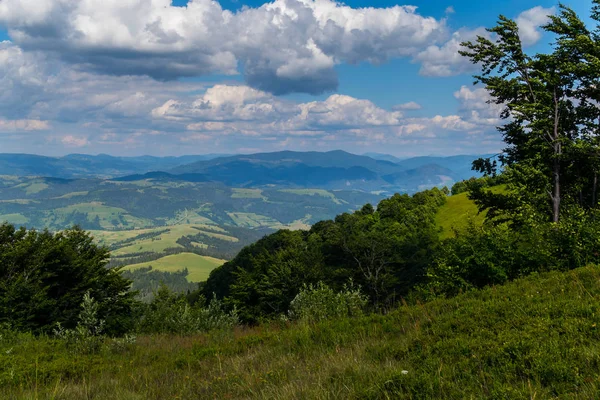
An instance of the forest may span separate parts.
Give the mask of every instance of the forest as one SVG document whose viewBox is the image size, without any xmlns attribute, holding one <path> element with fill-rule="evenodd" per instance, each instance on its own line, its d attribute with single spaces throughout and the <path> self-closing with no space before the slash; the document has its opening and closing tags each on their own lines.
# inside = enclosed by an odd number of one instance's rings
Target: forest
<svg viewBox="0 0 600 400">
<path fill-rule="evenodd" d="M 179 275 L 169 276 L 177 292 L 160 283 L 165 277 L 153 270 L 140 271 L 153 288 L 150 301 L 140 302 L 130 284 L 136 272 L 122 272 L 120 267 L 108 267 L 110 249 L 96 244 L 89 233 L 77 227 L 57 232 L 18 229 L 8 223 L 0 227 L 0 396 L 76 398 L 85 392 L 96 398 L 172 397 L 379 398 L 594 398 L 600 389 L 600 359 L 598 355 L 600 210 L 598 204 L 600 93 L 600 28 L 591 29 L 566 5 L 543 28 L 555 36 L 551 53 L 530 55 L 524 52 L 516 22 L 502 16 L 487 35 L 462 44 L 461 54 L 481 69 L 474 81 L 488 90 L 493 102 L 502 107 L 504 150 L 496 156 L 474 160 L 473 168 L 485 177 L 460 182 L 451 188 L 433 188 L 410 195 L 399 194 L 313 224 L 309 230 L 280 229 L 241 249 L 236 256 L 211 272 L 208 280 L 192 287 Z M 477 206 L 481 219 L 467 219 L 444 237 L 437 217 L 450 198 L 464 194 Z M 591 16 L 600 24 L 600 2 L 594 0 Z M 81 358 L 79 365 L 70 360 L 74 354 Z"/>
</svg>

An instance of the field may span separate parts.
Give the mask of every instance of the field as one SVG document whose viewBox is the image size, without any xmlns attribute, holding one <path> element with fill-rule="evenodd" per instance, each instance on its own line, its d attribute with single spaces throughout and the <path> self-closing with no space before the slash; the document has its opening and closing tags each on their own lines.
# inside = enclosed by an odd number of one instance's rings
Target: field
<svg viewBox="0 0 600 400">
<path fill-rule="evenodd" d="M 436 217 L 436 223 L 442 228 L 441 237 L 446 238 L 454 236 L 454 229 L 460 229 L 465 228 L 470 220 L 477 224 L 483 224 L 486 215 L 485 211 L 480 213 L 474 202 L 467 197 L 469 193 L 466 192 L 448 197 L 445 204 L 438 211 Z M 504 193 L 506 189 L 505 185 L 498 185 L 489 189 L 495 193 Z"/>
<path fill-rule="evenodd" d="M 188 282 L 201 282 L 206 280 L 213 269 L 223 264 L 225 260 L 220 260 L 215 258 L 189 253 L 180 253 L 173 255 L 169 255 L 150 262 L 130 265 L 124 268 L 126 270 L 133 270 L 150 266 L 155 270 L 170 272 L 180 271 L 187 268 L 189 273 L 187 276 Z"/>
<path fill-rule="evenodd" d="M 249 228 L 270 228 L 275 229 L 310 225 L 320 220 L 332 218 L 341 213 L 356 210 L 368 202 L 376 204 L 381 196 L 355 190 L 283 189 L 275 187 L 255 188 L 236 188 L 213 182 L 182 182 L 177 180 L 145 179 L 130 181 L 106 180 L 94 178 L 72 180 L 68 179 L 9 177 L 0 177 L 0 216 L 23 216 L 10 221 L 31 228 L 57 230 L 64 229 L 76 224 L 87 230 L 134 230 L 167 226 L 200 224 Z"/>
<path fill-rule="evenodd" d="M 404 306 L 385 315 L 374 315 L 353 319 L 332 320 L 314 325 L 301 323 L 276 323 L 194 336 L 140 336 L 132 346 L 107 341 L 99 354 L 72 354 L 62 341 L 7 333 L 0 337 L 0 398 L 13 399 L 224 399 L 483 399 L 547 399 L 552 398 L 595 399 L 600 391 L 600 268 L 591 266 L 566 273 L 555 272 L 536 275 L 505 285 L 421 304 Z"/>
<path fill-rule="evenodd" d="M 470 219 L 479 224 L 483 223 L 485 215 L 479 212 L 477 207 L 472 200 L 469 200 L 466 192 L 447 197 L 446 204 L 439 208 L 436 218 L 437 225 L 442 228 L 441 237 L 445 239 L 454 235 L 453 228 L 459 229 L 467 226 L 469 219 Z"/>
</svg>

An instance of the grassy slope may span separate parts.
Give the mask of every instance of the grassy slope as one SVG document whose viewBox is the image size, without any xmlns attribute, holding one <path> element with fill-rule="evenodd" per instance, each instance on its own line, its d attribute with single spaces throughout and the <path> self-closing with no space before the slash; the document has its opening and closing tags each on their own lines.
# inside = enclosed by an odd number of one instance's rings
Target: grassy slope
<svg viewBox="0 0 600 400">
<path fill-rule="evenodd" d="M 448 197 L 445 205 L 440 208 L 436 216 L 436 222 L 442 229 L 441 234 L 441 238 L 447 238 L 454 235 L 454 229 L 459 229 L 466 227 L 469 220 L 473 220 L 477 224 L 482 224 L 485 218 L 486 212 L 479 213 L 478 209 L 474 202 L 468 198 L 468 193 L 465 192 L 460 194 Z M 506 193 L 506 185 L 499 185 L 489 188 L 493 193 Z"/>
<path fill-rule="evenodd" d="M 501 287 L 496 287 L 422 305 L 403 307 L 385 316 L 377 315 L 351 320 L 338 320 L 315 325 L 263 326 L 226 333 L 188 337 L 143 337 L 129 350 L 104 350 L 101 354 L 72 357 L 60 343 L 46 339 L 31 340 L 24 337 L 0 341 L 0 398 L 113 399 L 218 398 L 343 399 L 469 399 L 492 398 L 499 399 L 596 398 L 600 392 L 600 268 L 588 267 L 566 273 L 552 273 L 529 277 Z"/>
<path fill-rule="evenodd" d="M 471 219 L 478 223 L 483 223 L 485 217 L 483 213 L 479 214 L 478 209 L 472 200 L 468 199 L 467 192 L 448 197 L 445 205 L 440 208 L 436 216 L 436 222 L 442 229 L 441 238 L 447 238 L 453 236 L 453 228 L 459 229 L 465 227 L 470 218 Z"/>
<path fill-rule="evenodd" d="M 151 266 L 156 270 L 171 272 L 181 271 L 187 267 L 188 271 L 187 280 L 191 282 L 200 282 L 206 280 L 213 269 L 223 264 L 226 261 L 210 257 L 202 256 L 192 253 L 180 253 L 163 257 L 157 260 L 144 263 L 129 265 L 123 269 L 130 270 Z"/>
</svg>

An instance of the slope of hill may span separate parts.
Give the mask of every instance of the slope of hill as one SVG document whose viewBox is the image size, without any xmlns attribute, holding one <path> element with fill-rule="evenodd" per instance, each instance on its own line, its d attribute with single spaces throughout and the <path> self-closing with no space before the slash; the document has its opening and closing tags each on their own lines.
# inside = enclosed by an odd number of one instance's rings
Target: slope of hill
<svg viewBox="0 0 600 400">
<path fill-rule="evenodd" d="M 76 361 L 63 342 L 42 337 L 4 335 L 0 340 L 0 398 L 47 398 L 76 399 L 85 397 L 104 398 L 238 398 L 317 399 L 326 398 L 371 399 L 566 398 L 593 399 L 600 391 L 600 313 L 600 268 L 591 266 L 564 273 L 555 272 L 536 275 L 505 285 L 472 292 L 450 299 L 403 307 L 388 314 L 327 321 L 317 324 L 275 324 L 189 337 L 165 336 L 138 337 L 137 344 L 119 347 L 99 354 L 78 354 Z"/>
<path fill-rule="evenodd" d="M 468 198 L 468 193 L 464 192 L 459 194 L 448 197 L 445 205 L 441 206 L 436 215 L 436 222 L 441 229 L 441 238 L 446 238 L 454 236 L 454 230 L 465 228 L 471 220 L 476 225 L 483 224 L 487 212 L 485 211 L 480 213 L 475 203 Z M 506 189 L 506 185 L 499 185 L 489 188 L 493 193 L 503 193 Z"/>
<path fill-rule="evenodd" d="M 470 219 L 477 224 L 483 223 L 485 215 L 479 212 L 477 207 L 474 202 L 467 197 L 468 193 L 464 192 L 459 194 L 447 197 L 446 204 L 441 206 L 436 215 L 436 223 L 442 228 L 441 238 L 446 238 L 454 236 L 453 230 L 463 228 L 468 224 Z"/>
</svg>

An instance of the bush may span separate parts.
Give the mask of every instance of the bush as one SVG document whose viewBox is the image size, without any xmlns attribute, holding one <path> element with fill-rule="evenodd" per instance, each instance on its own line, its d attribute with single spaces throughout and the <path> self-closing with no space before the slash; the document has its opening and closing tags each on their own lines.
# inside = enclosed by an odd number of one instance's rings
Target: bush
<svg viewBox="0 0 600 400">
<path fill-rule="evenodd" d="M 304 285 L 299 294 L 292 300 L 288 314 L 290 319 L 311 322 L 316 322 L 333 318 L 350 317 L 362 315 L 368 301 L 367 296 L 361 293 L 360 289 L 351 285 L 345 285 L 343 290 L 336 294 L 332 289 L 320 281 L 316 286 L 310 285 Z"/>
<path fill-rule="evenodd" d="M 164 286 L 158 290 L 153 301 L 147 306 L 139 323 L 139 332 L 151 334 L 158 333 L 187 334 L 232 328 L 239 323 L 237 313 L 235 309 L 231 312 L 226 311 L 223 303 L 215 297 L 206 307 L 202 307 L 204 301 L 199 301 L 193 306 L 188 303 L 184 295 L 172 293 Z"/>
<path fill-rule="evenodd" d="M 0 303 L 0 323 L 9 323 L 17 330 L 38 333 L 49 333 L 59 323 L 72 330 L 78 322 L 77 318 L 82 297 L 88 291 L 98 302 L 98 315 L 106 321 L 104 328 L 107 334 L 122 334 L 131 328 L 131 309 L 134 304 L 133 293 L 129 292 L 130 282 L 122 277 L 118 269 L 106 269 L 109 256 L 108 249 L 97 245 L 89 234 L 76 227 L 56 233 L 45 231 L 18 229 L 8 224 L 0 224 Z"/>
<path fill-rule="evenodd" d="M 75 329 L 64 329 L 59 321 L 54 333 L 58 338 L 66 341 L 67 345 L 76 353 L 86 354 L 95 353 L 99 351 L 105 339 L 103 332 L 105 321 L 98 318 L 98 303 L 91 297 L 89 292 L 85 292 L 81 306 L 82 309 L 79 315 L 79 321 Z"/>
</svg>

